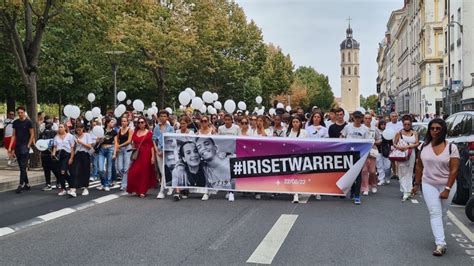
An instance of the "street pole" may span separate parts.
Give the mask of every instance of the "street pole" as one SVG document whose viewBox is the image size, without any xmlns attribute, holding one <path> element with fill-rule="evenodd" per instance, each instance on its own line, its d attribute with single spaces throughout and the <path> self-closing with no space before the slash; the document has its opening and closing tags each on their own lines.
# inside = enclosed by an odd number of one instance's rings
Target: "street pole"
<svg viewBox="0 0 474 266">
<path fill-rule="evenodd" d="M 107 56 L 112 68 L 113 74 L 113 79 L 114 95 L 113 97 L 114 101 L 113 105 L 114 109 L 115 110 L 117 106 L 117 80 L 118 60 L 118 56 L 119 56 L 125 53 L 124 51 L 106 51 L 105 53 Z"/>
<path fill-rule="evenodd" d="M 114 95 L 114 112 L 117 106 L 117 71 L 118 65 L 119 64 L 116 63 L 112 64 L 113 73 L 113 77 Z"/>
</svg>

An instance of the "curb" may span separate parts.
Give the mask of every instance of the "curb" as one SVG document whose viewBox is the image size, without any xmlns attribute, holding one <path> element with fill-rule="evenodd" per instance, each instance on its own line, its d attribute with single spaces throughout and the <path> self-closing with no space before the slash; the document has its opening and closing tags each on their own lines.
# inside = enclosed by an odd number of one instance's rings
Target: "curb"
<svg viewBox="0 0 474 266">
<path fill-rule="evenodd" d="M 19 179 L 14 180 L 5 182 L 0 182 L 0 192 L 3 192 L 13 190 L 17 188 L 19 182 Z M 34 186 L 44 184 L 45 182 L 45 178 L 43 174 L 39 175 L 35 175 L 31 176 L 29 172 L 29 178 L 28 176 L 30 186 Z M 1 174 L 1 170 L 0 172 Z"/>
<path fill-rule="evenodd" d="M 121 193 L 112 194 L 97 198 L 93 200 L 70 207 L 64 208 L 57 211 L 52 212 L 42 215 L 36 217 L 28 220 L 11 225 L 6 227 L 0 228 L 0 237 L 12 234 L 45 222 L 53 220 L 94 206 L 111 201 L 127 194 L 126 192 L 119 192 Z"/>
</svg>

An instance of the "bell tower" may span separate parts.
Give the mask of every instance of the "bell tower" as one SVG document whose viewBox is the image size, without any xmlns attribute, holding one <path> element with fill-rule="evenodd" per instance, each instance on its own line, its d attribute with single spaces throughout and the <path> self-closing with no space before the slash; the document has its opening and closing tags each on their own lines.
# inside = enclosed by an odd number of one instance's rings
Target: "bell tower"
<svg viewBox="0 0 474 266">
<path fill-rule="evenodd" d="M 359 63 L 359 44 L 353 37 L 353 31 L 350 24 L 351 19 L 349 18 L 348 28 L 346 30 L 346 39 L 342 42 L 340 46 L 341 64 L 340 63 L 341 71 L 341 99 L 342 107 L 347 111 L 352 112 L 356 110 L 360 105 L 359 77 L 360 72 Z"/>
</svg>

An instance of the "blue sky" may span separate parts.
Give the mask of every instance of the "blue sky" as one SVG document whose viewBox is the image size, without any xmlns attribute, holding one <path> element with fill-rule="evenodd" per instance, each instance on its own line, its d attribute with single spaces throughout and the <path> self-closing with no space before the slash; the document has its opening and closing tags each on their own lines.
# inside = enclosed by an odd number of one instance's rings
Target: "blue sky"
<svg viewBox="0 0 474 266">
<path fill-rule="evenodd" d="M 386 30 L 386 25 L 391 12 L 403 6 L 403 0 L 235 0 L 244 10 L 248 19 L 254 20 L 263 32 L 265 42 L 270 42 L 280 46 L 285 54 L 289 53 L 296 67 L 301 66 L 312 66 L 319 72 L 329 76 L 330 83 L 336 96 L 340 96 L 340 68 L 339 45 L 344 40 L 349 16 L 352 18 L 351 25 L 354 31 L 354 38 L 361 44 L 360 53 L 360 92 L 365 96 L 376 93 L 377 64 L 376 60 L 378 44 L 383 38 Z"/>
</svg>

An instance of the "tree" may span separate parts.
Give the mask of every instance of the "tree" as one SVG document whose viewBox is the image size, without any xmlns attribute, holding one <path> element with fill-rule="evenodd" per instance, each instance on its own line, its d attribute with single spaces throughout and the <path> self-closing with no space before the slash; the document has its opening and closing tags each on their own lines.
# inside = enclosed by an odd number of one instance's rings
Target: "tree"
<svg viewBox="0 0 474 266">
<path fill-rule="evenodd" d="M 378 96 L 374 94 L 375 95 L 371 95 L 366 98 L 365 105 L 363 105 L 363 107 L 367 110 L 377 110 Z M 362 104 L 360 105 L 362 106 Z"/>
<path fill-rule="evenodd" d="M 312 107 L 312 106 L 316 106 L 323 110 L 329 110 L 332 106 L 334 102 L 334 95 L 330 86 L 328 77 L 324 75 L 317 72 L 314 68 L 302 66 L 298 68 L 295 72 L 295 80 L 299 83 L 307 88 L 307 98 L 303 107 L 308 109 Z"/>
</svg>

